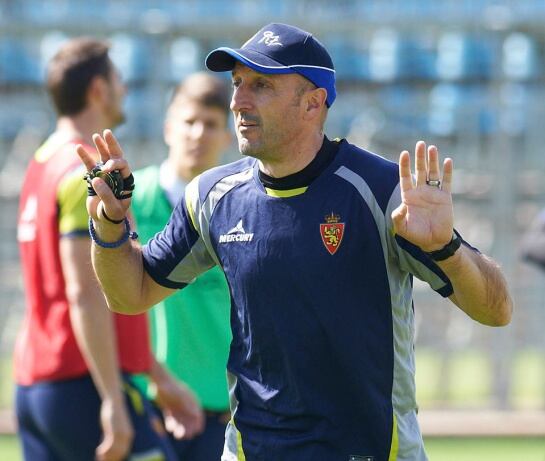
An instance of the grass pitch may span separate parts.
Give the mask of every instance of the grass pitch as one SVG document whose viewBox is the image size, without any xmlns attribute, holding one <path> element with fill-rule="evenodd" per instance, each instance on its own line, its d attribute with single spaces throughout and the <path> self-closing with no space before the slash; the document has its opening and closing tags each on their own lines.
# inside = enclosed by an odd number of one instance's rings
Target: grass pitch
<svg viewBox="0 0 545 461">
<path fill-rule="evenodd" d="M 509 437 L 497 438 L 490 437 L 466 438 L 449 437 L 445 438 L 425 438 L 426 448 L 430 461 L 545 461 L 545 438 L 514 438 Z M 9 435 L 0 435 L 0 461 L 22 461 L 21 453 L 15 436 Z"/>
</svg>

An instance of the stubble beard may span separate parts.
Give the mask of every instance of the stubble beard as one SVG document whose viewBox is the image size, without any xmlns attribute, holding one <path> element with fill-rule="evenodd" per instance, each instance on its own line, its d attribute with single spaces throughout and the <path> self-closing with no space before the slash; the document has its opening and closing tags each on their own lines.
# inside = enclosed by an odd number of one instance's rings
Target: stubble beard
<svg viewBox="0 0 545 461">
<path fill-rule="evenodd" d="M 238 141 L 239 151 L 242 155 L 249 156 L 256 158 L 262 158 L 263 142 L 252 142 L 245 138 L 240 137 Z"/>
<path fill-rule="evenodd" d="M 116 127 L 122 125 L 126 120 L 126 116 L 124 112 L 120 109 L 113 114 L 112 121 L 112 127 Z"/>
<path fill-rule="evenodd" d="M 110 88 L 110 103 L 108 109 L 109 114 L 111 119 L 111 127 L 117 127 L 126 122 L 126 116 L 123 110 L 124 97 L 117 98 L 113 88 Z"/>
</svg>

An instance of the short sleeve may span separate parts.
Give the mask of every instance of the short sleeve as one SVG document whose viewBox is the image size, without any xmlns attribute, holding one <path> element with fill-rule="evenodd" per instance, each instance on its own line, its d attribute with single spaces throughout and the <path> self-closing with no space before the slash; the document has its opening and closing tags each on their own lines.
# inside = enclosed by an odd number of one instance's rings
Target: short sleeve
<svg viewBox="0 0 545 461">
<path fill-rule="evenodd" d="M 194 208 L 188 211 L 188 202 L 191 206 L 192 202 L 184 197 L 175 208 L 165 228 L 154 236 L 143 248 L 144 268 L 157 283 L 168 288 L 182 288 L 187 284 L 191 282 L 199 275 L 214 266 L 215 262 L 210 255 L 206 246 L 195 226 Z"/>
<path fill-rule="evenodd" d="M 444 297 L 450 296 L 453 292 L 453 288 L 449 279 L 446 275 L 432 259 L 424 252 L 420 248 L 398 235 L 395 235 L 395 240 L 397 256 L 401 269 L 412 274 L 421 280 L 427 282 L 431 288 Z"/>
<path fill-rule="evenodd" d="M 453 294 L 453 288 L 449 278 L 431 258 L 417 246 L 396 234 L 393 229 L 393 222 L 391 218 L 392 211 L 396 209 L 401 202 L 401 197 L 399 183 L 392 193 L 385 214 L 386 219 L 389 257 L 394 261 L 401 271 L 409 273 L 415 276 L 419 279 L 429 284 L 432 289 L 439 293 L 442 297 L 447 297 Z M 461 239 L 463 244 L 473 250 L 478 252 L 479 251 L 463 240 L 460 234 L 456 231 Z"/>
<path fill-rule="evenodd" d="M 83 181 L 84 169 L 81 165 L 68 172 L 59 183 L 57 195 L 57 199 L 59 210 L 59 231 L 62 237 L 67 237 L 88 235 L 88 215 L 86 207 L 87 189 L 85 181 Z"/>
</svg>

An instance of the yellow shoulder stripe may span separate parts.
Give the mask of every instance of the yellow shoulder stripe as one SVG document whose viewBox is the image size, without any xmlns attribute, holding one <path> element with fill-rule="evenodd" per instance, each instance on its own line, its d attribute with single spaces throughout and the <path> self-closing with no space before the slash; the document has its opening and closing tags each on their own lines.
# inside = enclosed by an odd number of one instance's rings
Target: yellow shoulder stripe
<svg viewBox="0 0 545 461">
<path fill-rule="evenodd" d="M 37 162 L 41 163 L 45 162 L 54 154 L 65 144 L 69 142 L 72 136 L 61 132 L 55 132 L 40 146 L 36 152 L 34 157 Z"/>
<path fill-rule="evenodd" d="M 197 222 L 195 218 L 195 209 L 194 204 L 198 199 L 198 177 L 193 180 L 186 186 L 185 192 L 185 197 L 186 207 L 188 211 L 191 222 L 195 230 L 199 233 L 199 227 L 197 226 Z"/>
<path fill-rule="evenodd" d="M 59 209 L 59 230 L 62 235 L 69 234 L 76 231 L 87 230 L 88 220 L 88 216 L 86 206 L 87 192 L 87 188 L 82 178 L 85 170 L 82 165 L 77 167 L 73 170 L 65 175 L 59 184 L 57 192 L 57 198 Z"/>
</svg>

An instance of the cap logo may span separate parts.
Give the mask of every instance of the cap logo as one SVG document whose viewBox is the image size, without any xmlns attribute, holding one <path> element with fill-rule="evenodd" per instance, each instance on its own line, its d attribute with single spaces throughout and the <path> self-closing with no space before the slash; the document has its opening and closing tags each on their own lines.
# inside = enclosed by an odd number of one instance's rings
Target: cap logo
<svg viewBox="0 0 545 461">
<path fill-rule="evenodd" d="M 274 34 L 272 31 L 265 31 L 262 38 L 257 42 L 260 43 L 264 43 L 268 46 L 283 46 L 283 45 L 279 40 L 279 36 Z"/>
</svg>

